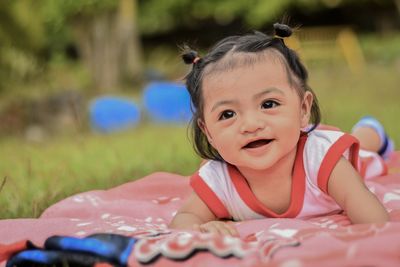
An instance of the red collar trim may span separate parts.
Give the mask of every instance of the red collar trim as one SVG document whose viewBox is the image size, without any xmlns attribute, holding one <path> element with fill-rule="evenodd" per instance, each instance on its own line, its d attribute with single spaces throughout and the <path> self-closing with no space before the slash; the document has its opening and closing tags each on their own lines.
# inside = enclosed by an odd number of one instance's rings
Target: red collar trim
<svg viewBox="0 0 400 267">
<path fill-rule="evenodd" d="M 306 140 L 307 140 L 307 135 L 301 135 L 298 143 L 293 171 L 291 194 L 291 198 L 289 208 L 284 213 L 278 214 L 271 210 L 258 200 L 250 188 L 246 180 L 236 167 L 232 165 L 228 165 L 228 172 L 237 191 L 241 198 L 253 211 L 266 217 L 279 218 L 294 218 L 299 214 L 303 206 L 305 187 L 305 174 L 303 160 L 303 152 Z"/>
</svg>

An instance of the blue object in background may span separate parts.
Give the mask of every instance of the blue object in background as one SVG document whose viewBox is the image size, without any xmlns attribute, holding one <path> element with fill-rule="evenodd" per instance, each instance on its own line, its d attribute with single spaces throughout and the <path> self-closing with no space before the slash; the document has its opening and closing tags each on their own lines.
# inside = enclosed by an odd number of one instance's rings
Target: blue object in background
<svg viewBox="0 0 400 267">
<path fill-rule="evenodd" d="M 186 88 L 183 84 L 168 82 L 152 82 L 144 89 L 143 96 L 143 104 L 151 119 L 156 122 L 167 123 L 188 123 L 192 117 L 190 96 Z"/>
<path fill-rule="evenodd" d="M 128 99 L 122 98 L 121 97 L 105 96 L 93 100 L 90 106 L 90 119 L 92 127 L 97 131 L 107 133 L 124 130 L 136 126 L 140 120 L 140 110 L 134 102 Z"/>
</svg>

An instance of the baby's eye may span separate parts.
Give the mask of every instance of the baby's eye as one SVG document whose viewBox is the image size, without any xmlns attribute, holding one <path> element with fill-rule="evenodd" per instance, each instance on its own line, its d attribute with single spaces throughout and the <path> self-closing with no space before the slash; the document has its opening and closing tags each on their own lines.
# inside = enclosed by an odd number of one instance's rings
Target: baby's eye
<svg viewBox="0 0 400 267">
<path fill-rule="evenodd" d="M 235 112 L 231 110 L 226 110 L 222 112 L 219 118 L 219 120 L 224 120 L 232 118 L 235 114 Z"/>
<path fill-rule="evenodd" d="M 275 107 L 279 106 L 279 103 L 277 101 L 271 100 L 267 100 L 263 102 L 261 106 L 262 108 L 267 109 L 275 108 Z"/>
</svg>

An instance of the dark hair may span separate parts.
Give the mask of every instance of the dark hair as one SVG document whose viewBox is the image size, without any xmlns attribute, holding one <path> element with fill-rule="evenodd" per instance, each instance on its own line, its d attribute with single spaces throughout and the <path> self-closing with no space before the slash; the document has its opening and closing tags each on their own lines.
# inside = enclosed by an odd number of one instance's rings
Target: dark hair
<svg viewBox="0 0 400 267">
<path fill-rule="evenodd" d="M 295 83 L 299 96 L 302 97 L 306 91 L 312 92 L 314 99 L 311 110 L 311 121 L 314 125 L 307 131 L 310 132 L 316 128 L 320 122 L 321 118 L 319 106 L 316 96 L 307 83 L 308 77 L 307 70 L 301 62 L 296 52 L 286 46 L 283 39 L 284 37 L 288 37 L 293 33 L 289 26 L 282 24 L 274 23 L 274 36 L 270 36 L 260 32 L 255 32 L 250 34 L 226 37 L 217 43 L 205 56 L 200 58 L 196 51 L 191 50 L 187 47 L 182 57 L 185 63 L 193 65 L 192 69 L 185 77 L 187 88 L 190 94 L 192 103 L 193 117 L 191 122 L 193 146 L 197 154 L 206 159 L 223 160 L 217 151 L 212 147 L 207 138 L 198 125 L 198 120 L 203 118 L 203 107 L 202 80 L 209 72 L 206 68 L 214 67 L 228 54 L 233 55 L 236 53 L 249 53 L 258 54 L 267 51 L 273 51 L 281 55 L 288 74 L 289 83 Z M 232 67 L 232 63 L 220 66 L 222 69 Z"/>
</svg>

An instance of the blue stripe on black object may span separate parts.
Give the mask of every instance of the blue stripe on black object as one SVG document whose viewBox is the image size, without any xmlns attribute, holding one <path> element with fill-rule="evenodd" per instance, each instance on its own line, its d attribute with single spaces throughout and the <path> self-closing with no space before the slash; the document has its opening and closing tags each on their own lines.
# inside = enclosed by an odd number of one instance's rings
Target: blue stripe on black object
<svg viewBox="0 0 400 267">
<path fill-rule="evenodd" d="M 120 258 L 120 262 L 122 265 L 126 265 L 128 264 L 128 260 L 129 256 L 131 253 L 135 244 L 137 241 L 137 239 L 135 239 L 131 238 L 125 250 L 121 253 Z"/>
<path fill-rule="evenodd" d="M 54 262 L 56 257 L 57 257 L 56 252 L 40 250 L 27 250 L 19 253 L 10 260 L 7 263 L 6 267 L 18 266 L 23 263 L 26 262 L 34 262 L 40 264 L 50 264 Z"/>
<path fill-rule="evenodd" d="M 11 258 L 7 263 L 6 267 L 44 266 L 92 266 L 96 263 L 101 262 L 106 262 L 118 266 L 127 266 L 129 257 L 132 252 L 137 239 L 115 234 L 95 234 L 84 238 L 80 238 L 64 236 L 54 236 L 47 238 L 44 245 L 44 249 L 29 249 L 18 253 Z"/>
<path fill-rule="evenodd" d="M 72 251 L 89 253 L 105 259 L 109 262 L 115 263 L 121 265 L 126 265 L 129 256 L 137 240 L 133 238 L 114 234 L 96 234 L 83 238 L 79 238 L 58 236 L 54 236 L 47 239 L 45 243 L 45 248 L 49 249 L 64 250 Z"/>
<path fill-rule="evenodd" d="M 84 238 L 84 239 L 72 237 L 56 237 L 57 241 L 59 245 L 58 249 L 85 252 L 93 253 L 99 255 L 106 257 L 108 257 L 114 253 L 113 249 L 112 244 L 107 244 L 99 240 L 91 238 Z"/>
<path fill-rule="evenodd" d="M 98 258 L 100 257 L 90 255 L 83 253 L 64 251 L 56 251 L 42 250 L 37 249 L 33 250 L 26 250 L 19 253 L 14 256 L 7 262 L 6 267 L 16 267 L 49 266 L 55 267 L 74 266 L 82 266 L 80 267 L 92 266 L 96 263 L 101 262 L 105 262 L 105 260 Z"/>
</svg>

